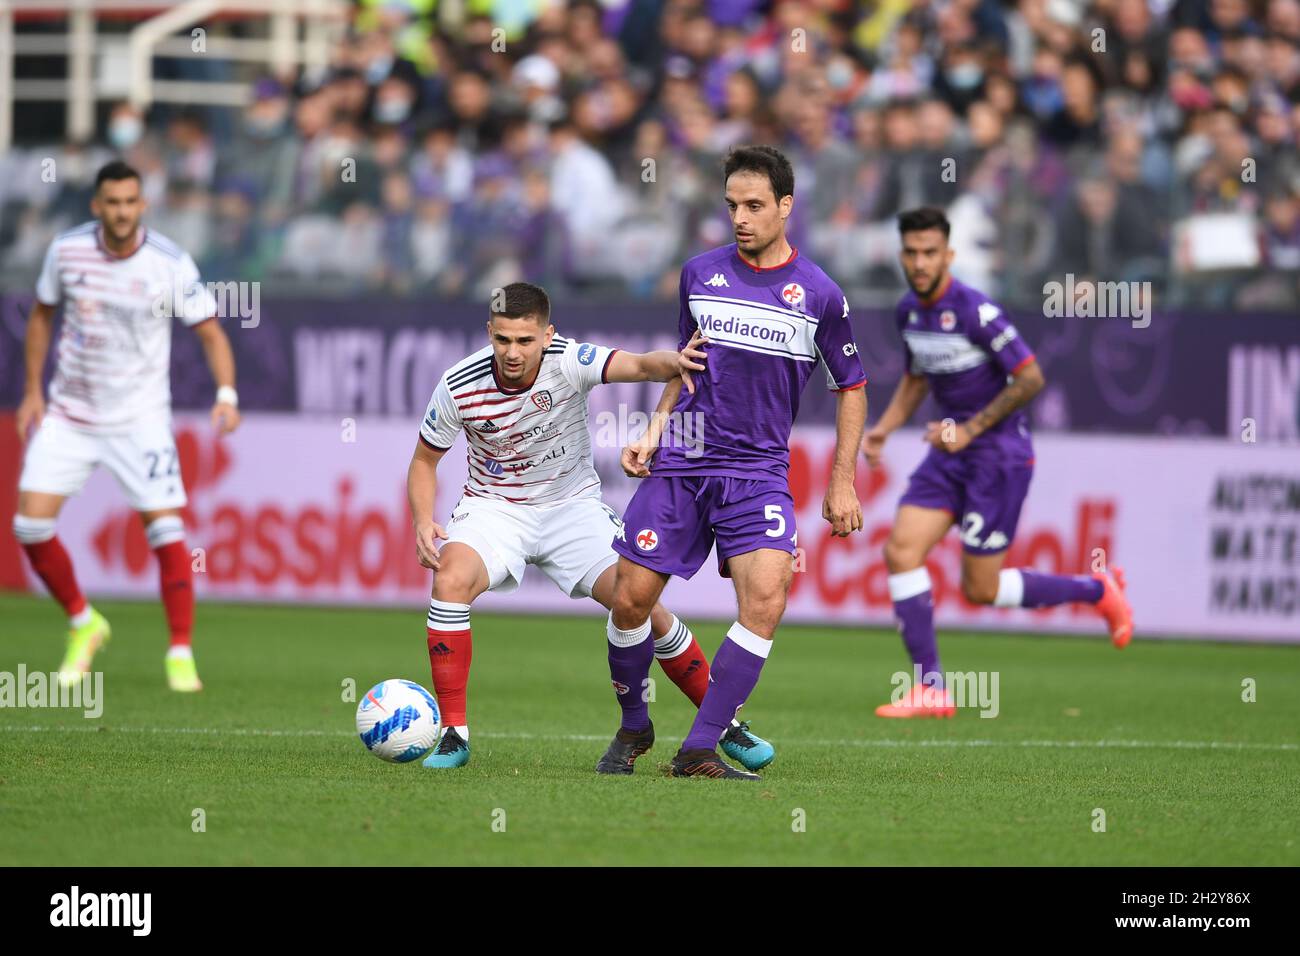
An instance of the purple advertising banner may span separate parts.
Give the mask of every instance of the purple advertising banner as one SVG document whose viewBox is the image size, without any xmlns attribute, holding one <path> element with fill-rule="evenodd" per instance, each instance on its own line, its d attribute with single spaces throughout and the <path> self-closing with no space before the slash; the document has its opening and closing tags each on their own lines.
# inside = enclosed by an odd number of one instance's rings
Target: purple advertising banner
<svg viewBox="0 0 1300 956">
<path fill-rule="evenodd" d="M 1036 430 L 1242 437 L 1261 442 L 1300 442 L 1300 317 L 1288 315 L 1156 314 L 1144 328 L 1116 318 L 1053 318 L 1023 313 L 1013 316 L 1021 334 L 1033 347 L 1049 384 L 1030 409 Z M 412 417 L 421 413 L 441 372 L 486 342 L 482 304 L 426 301 L 263 299 L 255 319 L 223 319 L 237 356 L 241 405 L 247 410 Z M 676 346 L 676 303 L 586 303 L 556 305 L 552 320 L 564 335 L 636 350 Z M 857 309 L 851 315 L 867 375 L 872 419 L 883 409 L 902 371 L 899 338 L 890 313 Z M 23 381 L 23 336 L 31 295 L 0 295 L 0 408 L 16 406 Z M 179 327 L 173 337 L 172 390 L 177 409 L 201 409 L 211 401 L 212 385 L 196 338 Z M 807 389 L 798 420 L 806 425 L 833 421 L 834 398 L 822 388 Z M 638 386 L 619 396 L 635 406 L 652 407 L 658 386 Z"/>
</svg>

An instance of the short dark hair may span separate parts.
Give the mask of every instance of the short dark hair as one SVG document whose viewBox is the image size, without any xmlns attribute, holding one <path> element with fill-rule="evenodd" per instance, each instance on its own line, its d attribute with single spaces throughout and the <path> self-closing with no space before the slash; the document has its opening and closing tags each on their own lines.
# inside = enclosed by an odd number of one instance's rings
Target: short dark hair
<svg viewBox="0 0 1300 956">
<path fill-rule="evenodd" d="M 898 220 L 899 234 L 934 229 L 941 230 L 946 240 L 949 236 L 950 225 L 943 210 L 935 207 L 921 207 L 899 213 Z"/>
<path fill-rule="evenodd" d="M 736 146 L 728 152 L 723 161 L 724 184 L 736 172 L 750 172 L 766 176 L 778 201 L 783 197 L 788 195 L 793 196 L 795 181 L 793 167 L 787 158 L 776 148 L 765 145 Z"/>
<path fill-rule="evenodd" d="M 493 292 L 490 315 L 511 318 L 535 317 L 544 325 L 549 323 L 550 309 L 549 297 L 543 287 L 527 282 L 515 282 L 502 287 L 500 296 Z M 500 308 L 495 308 L 498 302 L 502 303 Z"/>
<path fill-rule="evenodd" d="M 128 179 L 142 180 L 139 172 L 123 160 L 112 160 L 98 170 L 95 180 L 95 190 L 97 191 L 102 183 L 106 181 L 120 181 Z"/>
</svg>

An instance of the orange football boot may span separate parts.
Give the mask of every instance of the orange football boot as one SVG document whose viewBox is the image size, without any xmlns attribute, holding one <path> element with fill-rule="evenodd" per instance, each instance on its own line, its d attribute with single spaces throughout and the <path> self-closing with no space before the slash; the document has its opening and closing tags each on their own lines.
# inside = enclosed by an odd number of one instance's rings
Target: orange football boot
<svg viewBox="0 0 1300 956">
<path fill-rule="evenodd" d="M 912 687 L 911 691 L 900 702 L 881 705 L 875 709 L 876 716 L 890 718 L 910 718 L 929 717 L 950 718 L 955 716 L 956 710 L 951 691 L 946 688 L 937 688 L 923 684 Z"/>
<path fill-rule="evenodd" d="M 1092 577 L 1103 584 L 1103 595 L 1095 606 L 1097 613 L 1106 620 L 1113 644 L 1118 650 L 1126 647 L 1131 640 L 1134 626 L 1132 609 L 1125 595 L 1126 582 L 1122 568 L 1116 567 L 1111 571 L 1093 573 Z"/>
</svg>

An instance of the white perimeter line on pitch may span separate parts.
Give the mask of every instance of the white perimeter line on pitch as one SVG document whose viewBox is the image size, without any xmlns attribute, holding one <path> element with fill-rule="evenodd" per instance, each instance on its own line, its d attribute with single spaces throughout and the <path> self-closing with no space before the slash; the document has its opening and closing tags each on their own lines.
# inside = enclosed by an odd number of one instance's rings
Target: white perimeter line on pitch
<svg viewBox="0 0 1300 956">
<path fill-rule="evenodd" d="M 1214 741 L 1164 741 L 1118 740 L 1084 741 L 970 739 L 966 740 L 835 740 L 807 739 L 799 742 L 804 745 L 896 748 L 927 747 L 948 748 L 1013 747 L 1074 749 L 1200 749 L 1294 751 L 1300 750 L 1300 744 L 1282 744 Z M 357 735 L 347 731 L 301 730 L 278 730 L 247 728 L 184 728 L 109 726 L 0 724 L 0 732 L 75 732 L 270 737 L 352 737 Z M 548 740 L 582 742 L 608 741 L 608 735 L 477 733 L 474 738 Z M 682 738 L 662 736 L 658 740 L 677 742 Z"/>
</svg>

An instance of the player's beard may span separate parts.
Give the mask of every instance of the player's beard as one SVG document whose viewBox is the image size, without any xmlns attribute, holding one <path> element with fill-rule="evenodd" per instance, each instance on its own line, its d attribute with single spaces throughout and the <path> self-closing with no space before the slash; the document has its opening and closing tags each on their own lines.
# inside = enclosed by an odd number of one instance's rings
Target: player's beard
<svg viewBox="0 0 1300 956">
<path fill-rule="evenodd" d="M 138 233 L 140 222 L 138 217 L 120 224 L 116 222 L 101 222 L 102 226 L 106 235 L 114 245 L 121 246 L 127 245 Z"/>
<path fill-rule="evenodd" d="M 942 272 L 929 283 L 928 287 L 922 288 L 909 276 L 907 281 L 915 294 L 922 299 L 930 299 L 942 284 L 946 276 L 946 272 Z"/>
</svg>

